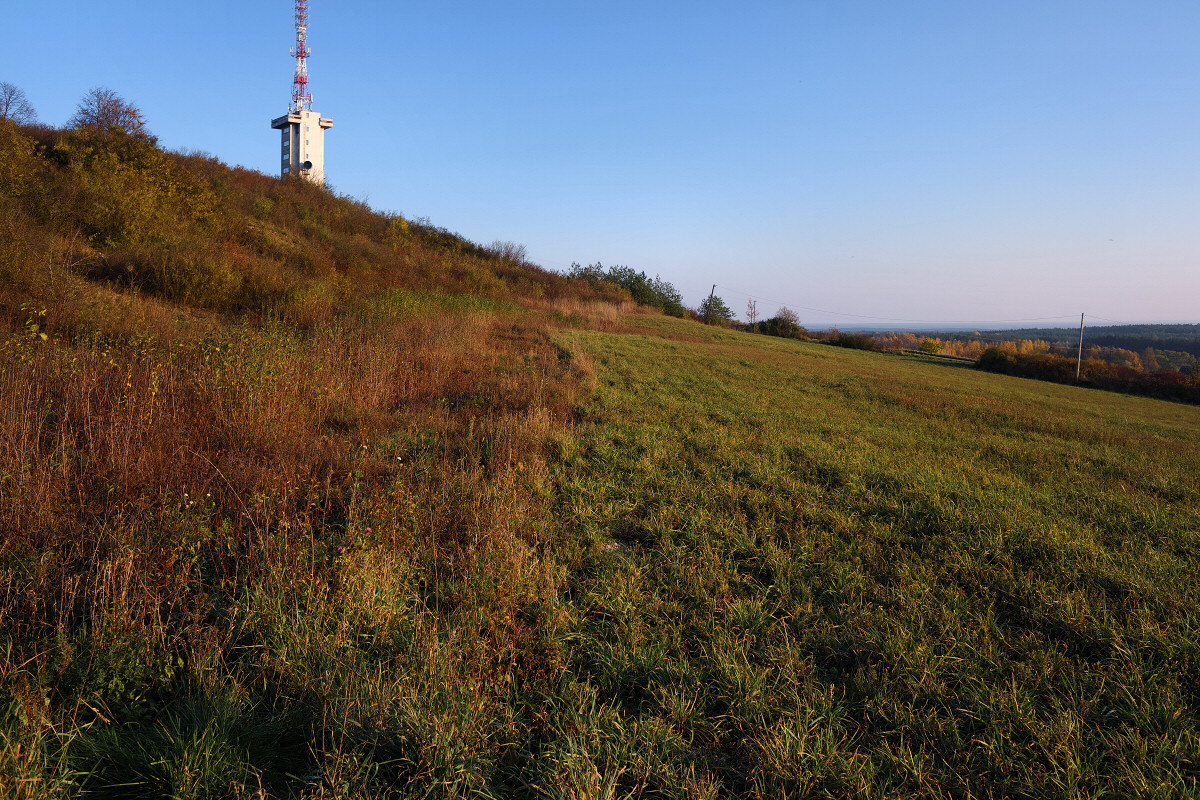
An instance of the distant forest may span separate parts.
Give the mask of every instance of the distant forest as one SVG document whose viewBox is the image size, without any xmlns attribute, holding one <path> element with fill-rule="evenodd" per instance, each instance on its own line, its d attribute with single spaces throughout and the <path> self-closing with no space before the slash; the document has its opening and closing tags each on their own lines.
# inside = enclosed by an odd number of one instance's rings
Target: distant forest
<svg viewBox="0 0 1200 800">
<path fill-rule="evenodd" d="M 1200 325 L 1173 324 L 1084 327 L 1081 354 L 1079 329 L 1043 328 L 979 332 L 947 332 L 937 336 L 891 332 L 867 336 L 847 333 L 827 340 L 832 344 L 904 352 L 915 352 L 974 360 L 979 368 L 1013 375 L 1065 383 L 1078 383 L 1104 389 L 1200 404 Z"/>
<path fill-rule="evenodd" d="M 1090 327 L 1084 324 L 1084 346 L 1114 347 L 1136 352 L 1141 352 L 1149 348 L 1187 353 L 1195 357 L 1200 357 L 1200 324 L 1152 324 L 1100 326 Z M 948 332 L 940 334 L 942 339 L 958 341 L 978 341 L 988 343 L 996 343 L 1019 340 L 1045 341 L 1051 344 L 1078 344 L 1079 328 L 1027 328 L 1022 329 L 975 332 Z"/>
</svg>

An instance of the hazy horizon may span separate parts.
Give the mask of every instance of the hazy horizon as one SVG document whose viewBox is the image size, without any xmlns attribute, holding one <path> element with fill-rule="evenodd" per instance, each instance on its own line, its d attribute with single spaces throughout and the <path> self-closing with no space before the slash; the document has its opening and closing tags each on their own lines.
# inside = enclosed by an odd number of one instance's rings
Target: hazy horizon
<svg viewBox="0 0 1200 800">
<path fill-rule="evenodd" d="M 992 333 L 1018 331 L 1054 329 L 1078 334 L 1081 325 L 1077 322 L 1073 325 L 1057 325 L 997 327 L 989 323 L 977 325 L 951 325 L 935 328 L 917 326 L 869 325 L 832 323 L 825 325 L 814 323 L 805 326 L 811 329 L 824 330 L 834 327 L 847 332 L 961 333 L 965 332 Z M 1104 329 L 1143 325 L 1176 325 L 1193 326 L 1200 323 L 1167 321 L 1133 321 L 1124 323 L 1115 324 L 1109 323 L 1084 326 L 1085 338 L 1089 329 Z"/>
</svg>

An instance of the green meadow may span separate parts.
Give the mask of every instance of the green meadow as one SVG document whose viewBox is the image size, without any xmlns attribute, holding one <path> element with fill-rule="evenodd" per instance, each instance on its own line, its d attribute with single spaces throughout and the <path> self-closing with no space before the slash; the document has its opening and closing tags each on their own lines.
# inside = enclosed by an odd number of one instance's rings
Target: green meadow
<svg viewBox="0 0 1200 800">
<path fill-rule="evenodd" d="M 665 318 L 640 317 L 628 333 L 564 332 L 570 350 L 594 366 L 595 387 L 561 464 L 559 521 L 591 545 L 568 602 L 573 670 L 623 722 L 662 732 L 664 763 L 694 763 L 729 791 L 767 796 L 1180 796 L 1196 791 L 1197 544 L 1200 527 L 1200 414 L 1190 407 L 983 374 L 967 368 L 706 329 Z"/>
</svg>

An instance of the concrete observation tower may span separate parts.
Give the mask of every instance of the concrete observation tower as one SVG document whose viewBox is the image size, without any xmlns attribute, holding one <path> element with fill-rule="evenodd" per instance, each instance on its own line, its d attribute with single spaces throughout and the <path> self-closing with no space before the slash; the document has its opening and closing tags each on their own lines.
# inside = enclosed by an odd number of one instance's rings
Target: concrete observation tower
<svg viewBox="0 0 1200 800">
<path fill-rule="evenodd" d="M 298 175 L 321 186 L 325 181 L 323 137 L 325 129 L 332 127 L 332 119 L 322 117 L 312 109 L 312 98 L 308 84 L 307 59 L 310 54 L 307 44 L 308 0 L 295 0 L 295 21 L 297 41 L 292 53 L 296 60 L 291 103 L 287 114 L 271 121 L 271 128 L 281 130 L 281 176 Z"/>
</svg>

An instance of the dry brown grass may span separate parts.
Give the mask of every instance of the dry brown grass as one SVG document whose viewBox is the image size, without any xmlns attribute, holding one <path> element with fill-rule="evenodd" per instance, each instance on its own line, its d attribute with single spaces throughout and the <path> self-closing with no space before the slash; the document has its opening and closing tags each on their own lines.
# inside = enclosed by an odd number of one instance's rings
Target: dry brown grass
<svg viewBox="0 0 1200 800">
<path fill-rule="evenodd" d="M 532 307 L 540 311 L 548 312 L 560 318 L 571 326 L 607 331 L 617 329 L 618 317 L 646 310 L 631 301 L 613 302 L 572 297 L 556 297 L 532 302 Z"/>
<path fill-rule="evenodd" d="M 510 617 L 525 597 L 553 590 L 553 579 L 538 563 L 538 506 L 549 490 L 544 452 L 575 404 L 570 365 L 550 343 L 549 331 L 533 317 L 494 312 L 434 310 L 402 319 L 348 318 L 308 336 L 283 326 L 225 328 L 194 342 L 173 342 L 171 335 L 133 340 L 50 336 L 47 342 L 18 329 L 0 350 L 0 525 L 7 532 L 0 544 L 0 608 L 6 629 L 26 642 L 117 626 L 149 647 L 170 649 L 180 641 L 228 638 L 213 628 L 211 591 L 233 595 L 250 583 L 269 593 L 292 591 L 299 576 L 344 613 L 345 592 L 363 582 L 387 588 L 389 566 L 374 576 L 360 556 L 384 547 L 393 561 L 422 565 L 447 577 L 487 562 L 493 590 L 507 593 Z M 357 566 L 332 579 L 329 565 L 349 551 Z"/>
<path fill-rule="evenodd" d="M 469 737 L 471 723 L 453 715 L 490 706 L 504 674 L 551 675 L 554 656 L 541 646 L 543 609 L 556 598 L 561 575 L 545 559 L 545 503 L 552 493 L 545 457 L 569 423 L 582 375 L 551 342 L 549 328 L 534 315 L 436 307 L 398 319 L 365 312 L 307 334 L 285 325 L 213 327 L 201 338 L 66 336 L 51 327 L 47 341 L 18 328 L 0 350 L 0 618 L 10 650 L 0 666 L 32 714 L 4 756 L 38 780 L 69 771 L 57 754 L 58 730 L 84 731 L 71 722 L 114 723 L 179 693 L 282 692 L 310 710 L 311 756 L 333 776 L 355 764 L 352 746 L 334 737 L 338 715 L 382 720 L 402 708 L 406 725 L 418 725 L 434 685 L 454 687 L 446 724 Z M 420 723 L 427 732 L 414 774 L 439 768 L 443 734 Z M 43 695 L 53 698 L 48 717 L 36 706 Z"/>
</svg>

